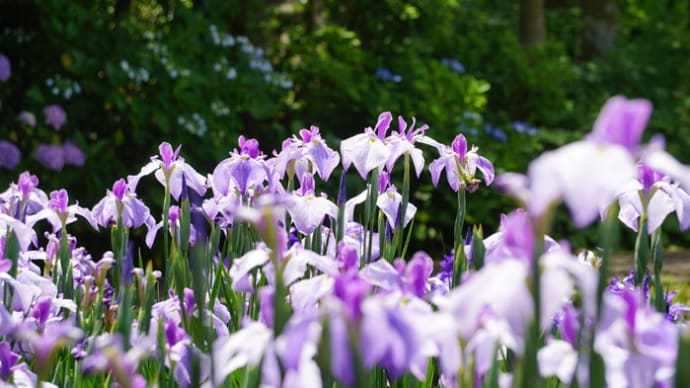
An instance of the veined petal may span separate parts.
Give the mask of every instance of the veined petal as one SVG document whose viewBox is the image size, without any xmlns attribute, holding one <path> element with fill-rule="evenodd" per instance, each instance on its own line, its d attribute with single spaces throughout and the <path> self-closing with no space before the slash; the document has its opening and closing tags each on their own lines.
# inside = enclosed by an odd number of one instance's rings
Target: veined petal
<svg viewBox="0 0 690 388">
<path fill-rule="evenodd" d="M 240 258 L 236 258 L 233 262 L 233 264 L 229 271 L 229 275 L 233 281 L 233 290 L 235 286 L 235 283 L 248 274 L 252 269 L 265 264 L 270 261 L 268 250 L 264 248 L 258 248 L 248 252 Z"/>
<path fill-rule="evenodd" d="M 379 195 L 376 204 L 383 212 L 392 228 L 397 228 L 398 226 L 396 223 L 400 206 L 402 202 L 402 196 L 398 193 L 392 190 L 389 190 L 385 193 Z M 412 203 L 408 203 L 404 220 L 403 226 L 407 226 L 416 213 L 416 207 Z"/>
<path fill-rule="evenodd" d="M 365 179 L 370 171 L 374 169 L 383 167 L 389 157 L 390 152 L 383 142 L 372 133 L 361 134 L 356 135 L 341 142 L 341 152 L 343 164 L 346 169 L 349 168 L 350 164 L 354 164 L 361 177 Z"/>
<path fill-rule="evenodd" d="M 441 157 L 431 162 L 429 166 L 429 170 L 431 175 L 433 187 L 437 187 L 439 179 L 441 174 L 445 168 L 447 163 Z"/>
<path fill-rule="evenodd" d="M 306 235 L 311 234 L 322 222 L 326 214 L 335 218 L 337 211 L 337 207 L 332 202 L 325 198 L 312 196 L 313 195 L 304 196 L 292 195 L 287 209 L 291 216 L 296 229 L 300 232 Z"/>
<path fill-rule="evenodd" d="M 667 216 L 675 210 L 673 201 L 669 194 L 661 190 L 657 190 L 649 201 L 647 205 L 648 229 L 649 234 L 653 233 L 656 229 L 660 227 Z"/>
<path fill-rule="evenodd" d="M 33 241 L 35 246 L 37 243 L 37 237 L 35 232 L 32 228 L 33 223 L 31 224 L 25 224 L 5 214 L 0 213 L 0 236 L 6 236 L 7 228 L 11 228 L 18 240 L 21 252 L 25 252 Z"/>
<path fill-rule="evenodd" d="M 223 384 L 227 376 L 234 371 L 247 365 L 256 366 L 261 360 L 262 356 L 272 337 L 272 330 L 261 323 L 257 322 L 253 322 L 242 329 L 229 336 L 224 337 L 220 337 L 213 343 L 213 355 L 212 360 L 216 363 L 213 368 L 214 374 L 214 385 L 218 386 Z"/>
<path fill-rule="evenodd" d="M 68 213 L 72 216 L 78 215 L 85 219 L 97 232 L 99 230 L 97 223 L 90 210 L 77 205 L 71 205 L 68 209 Z M 70 222 L 68 219 L 68 223 Z"/>
<path fill-rule="evenodd" d="M 143 166 L 139 173 L 135 175 L 131 175 L 127 177 L 127 181 L 131 192 L 135 192 L 139 181 L 143 176 L 149 175 L 161 167 L 161 163 L 159 160 L 153 160 Z"/>
<path fill-rule="evenodd" d="M 26 225 L 31 228 L 39 221 L 44 219 L 48 221 L 52 225 L 53 229 L 53 233 L 58 232 L 62 227 L 62 223 L 60 219 L 53 209 L 45 208 L 32 215 L 26 216 Z"/>
<path fill-rule="evenodd" d="M 306 155 L 311 161 L 322 180 L 328 180 L 332 172 L 339 163 L 340 162 L 340 158 L 339 154 L 328 147 L 322 139 L 320 137 L 313 139 L 305 145 L 305 151 Z"/>
<path fill-rule="evenodd" d="M 608 206 L 613 200 L 615 196 L 627 182 L 636 178 L 638 172 L 634 161 L 626 149 L 616 146 L 600 145 L 592 142 L 580 141 L 543 154 L 530 164 L 528 172 L 532 193 L 528 208 L 532 215 L 539 217 L 562 196 L 570 211 L 576 226 L 584 227 L 598 217 L 600 206 Z"/>
<path fill-rule="evenodd" d="M 679 223 L 680 229 L 684 231 L 690 227 L 690 195 L 684 190 L 676 186 L 671 186 L 669 193 L 671 197 L 674 204 L 676 215 Z"/>
</svg>

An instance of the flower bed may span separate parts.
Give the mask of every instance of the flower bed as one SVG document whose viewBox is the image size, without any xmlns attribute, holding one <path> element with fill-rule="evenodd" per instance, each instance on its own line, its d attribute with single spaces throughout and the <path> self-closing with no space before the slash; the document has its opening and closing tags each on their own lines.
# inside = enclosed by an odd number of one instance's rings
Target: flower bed
<svg viewBox="0 0 690 388">
<path fill-rule="evenodd" d="M 608 102 L 587 138 L 541 155 L 530 164 L 527 174 L 499 174 L 495 183 L 521 203 L 521 208 L 502 217 L 500 231 L 485 238 L 481 227 L 464 228 L 464 213 L 472 192 L 494 182 L 494 166 L 459 134 L 449 146 L 428 137 L 426 128 L 382 112 L 376 125 L 342 142 L 338 153 L 328 146 L 315 126 L 285 140 L 280 151 L 264 155 L 255 139 L 239 138 L 238 146 L 205 177 L 182 159 L 181 149 L 162 142 L 157 155 L 136 174 L 118 180 L 91 209 L 72 204 L 66 190 L 43 193 L 36 177 L 25 171 L 0 197 L 0 340 L 0 381 L 24 387 L 50 383 L 62 386 L 263 386 L 317 387 L 322 386 L 523 386 L 577 382 L 594 386 L 688 386 L 689 374 L 678 367 L 688 361 L 690 343 L 684 338 L 686 306 L 672 303 L 674 293 L 663 291 L 661 222 L 674 211 L 683 230 L 690 225 L 690 169 L 669 156 L 659 138 L 643 146 L 640 140 L 652 107 L 647 101 L 615 97 Z M 444 178 L 458 197 L 453 251 L 436 267 L 427 253 L 407 251 L 416 209 L 410 194 L 410 181 L 427 168 L 436 187 Z M 601 220 L 601 244 L 596 250 L 573 254 L 567 241 L 556 241 L 547 235 L 557 204 L 565 203 L 577 228 Z M 638 232 L 634 272 L 628 278 L 609 280 L 608 269 L 619 221 Z M 94 257 L 69 232 L 70 224 L 80 219 L 111 236 L 112 250 Z M 140 184 L 153 184 L 152 174 L 161 186 L 164 213 L 158 218 L 135 194 Z M 163 247 L 164 268 L 154 268 L 148 249 L 135 250 L 129 232 L 146 227 L 146 245 Z M 316 186 L 340 172 L 340 189 L 336 199 L 319 193 Z M 366 188 L 352 197 L 346 193 L 346 181 L 362 179 Z M 429 163 L 420 147 L 427 147 L 439 156 Z M 37 233 L 44 225 L 51 228 L 42 239 Z"/>
</svg>

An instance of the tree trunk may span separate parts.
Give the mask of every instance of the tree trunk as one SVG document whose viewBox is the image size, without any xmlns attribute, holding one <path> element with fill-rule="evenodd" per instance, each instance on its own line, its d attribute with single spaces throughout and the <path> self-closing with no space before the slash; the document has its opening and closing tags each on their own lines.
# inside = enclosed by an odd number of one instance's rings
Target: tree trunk
<svg viewBox="0 0 690 388">
<path fill-rule="evenodd" d="M 520 38 L 522 45 L 527 46 L 542 43 L 546 40 L 545 15 L 544 0 L 520 0 Z"/>
<path fill-rule="evenodd" d="M 590 58 L 594 55 L 610 50 L 614 47 L 616 38 L 616 21 L 617 11 L 616 0 L 581 0 L 584 26 L 582 33 L 583 54 L 585 58 Z"/>
</svg>

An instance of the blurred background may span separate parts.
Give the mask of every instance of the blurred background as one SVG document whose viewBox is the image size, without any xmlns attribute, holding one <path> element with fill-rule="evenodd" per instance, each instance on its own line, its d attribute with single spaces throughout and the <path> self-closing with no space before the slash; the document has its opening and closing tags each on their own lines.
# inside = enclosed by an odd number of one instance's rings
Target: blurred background
<svg viewBox="0 0 690 388">
<path fill-rule="evenodd" d="M 589 131 L 603 103 L 614 94 L 651 99 L 655 109 L 645 136 L 662 132 L 672 153 L 688 164 L 690 160 L 690 9 L 687 0 L 379 0 L 346 0 L 255 1 L 243 0 L 52 0 L 22 1 L 0 0 L 0 187 L 4 187 L 26 169 L 37 175 L 46 191 L 63 187 L 84 206 L 92 207 L 117 178 L 136 173 L 163 140 L 183 145 L 182 156 L 205 175 L 236 146 L 238 134 L 258 138 L 265 154 L 280 148 L 281 141 L 301 128 L 316 125 L 335 150 L 340 141 L 374 124 L 381 110 L 429 124 L 428 135 L 448 144 L 460 132 L 494 163 L 498 172 L 525 171 L 528 162 L 540 153 L 576 139 Z M 445 185 L 433 191 L 427 172 L 413 188 L 412 202 L 419 207 L 412 244 L 440 254 L 452 247 L 452 225 L 456 209 L 455 194 Z M 483 224 L 486 236 L 497 228 L 500 212 L 508 212 L 515 204 L 490 188 L 468 195 L 467 224 Z M 557 238 L 569 237 L 575 247 L 595 246 L 595 229 L 574 232 L 565 211 L 559 211 L 553 235 Z M 690 246 L 670 217 L 666 224 L 669 244 Z M 157 185 L 141 185 L 140 196 L 157 203 L 163 193 Z M 352 177 L 350 196 L 363 186 Z M 622 242 L 631 246 L 634 235 L 625 231 Z M 334 193 L 335 187 L 321 184 L 321 189 Z"/>
</svg>

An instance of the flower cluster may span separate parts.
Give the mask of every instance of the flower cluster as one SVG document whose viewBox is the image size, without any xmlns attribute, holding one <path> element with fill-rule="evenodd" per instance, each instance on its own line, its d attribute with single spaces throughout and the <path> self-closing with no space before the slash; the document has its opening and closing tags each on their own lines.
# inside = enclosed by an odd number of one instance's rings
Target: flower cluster
<svg viewBox="0 0 690 388">
<path fill-rule="evenodd" d="M 477 227 L 463 239 L 465 194 L 494 181 L 494 166 L 459 134 L 449 145 L 427 136 L 428 127 L 384 111 L 373 126 L 341 142 L 339 152 L 331 148 L 318 127 L 303 128 L 270 154 L 262 152 L 258 140 L 240 136 L 236 147 L 207 176 L 199 173 L 181 157 L 182 149 L 165 142 L 137 174 L 118 179 L 92 209 L 72 203 L 66 190 L 43 192 L 36 177 L 25 171 L 0 197 L 0 384 L 39 385 L 200 386 L 403 386 L 412 385 L 449 387 L 515 385 L 665 386 L 685 383 L 676 373 L 688 348 L 678 348 L 690 308 L 673 302 L 674 292 L 662 290 L 659 225 L 672 207 L 684 226 L 690 171 L 657 146 L 640 146 L 639 141 L 648 112 L 646 104 L 617 97 L 608 104 L 588 138 L 546 153 L 531 163 L 527 175 L 500 175 L 499 183 L 522 202 L 522 208 L 503 216 L 499 230 L 485 238 Z M 605 210 L 618 200 L 623 223 L 655 232 L 637 234 L 653 249 L 638 248 L 635 257 L 651 257 L 656 271 L 610 280 L 605 278 L 611 246 L 604 246 L 601 254 L 573 254 L 567 241 L 548 237 L 551 214 L 561 200 L 571 209 L 576 226 L 585 226 L 604 214 L 604 227 L 618 221 Z M 459 199 L 454 250 L 437 267 L 426 252 L 407 253 L 409 233 L 416 210 L 409 182 L 427 171 L 436 187 L 442 174 Z M 95 229 L 109 232 L 113 249 L 93 257 L 70 232 L 78 217 Z M 163 200 L 162 214 L 156 214 L 136 195 L 140 186 L 154 180 L 160 184 Z M 338 196 L 333 200 L 318 189 L 335 174 L 341 176 Z M 347 179 L 365 180 L 365 190 L 348 198 Z M 145 227 L 146 245 L 164 251 L 137 246 L 129 234 Z M 439 155 L 428 164 L 421 147 L 429 147 Z M 628 185 L 641 202 L 627 202 Z M 47 222 L 50 228 L 41 239 L 36 232 Z"/>
</svg>

